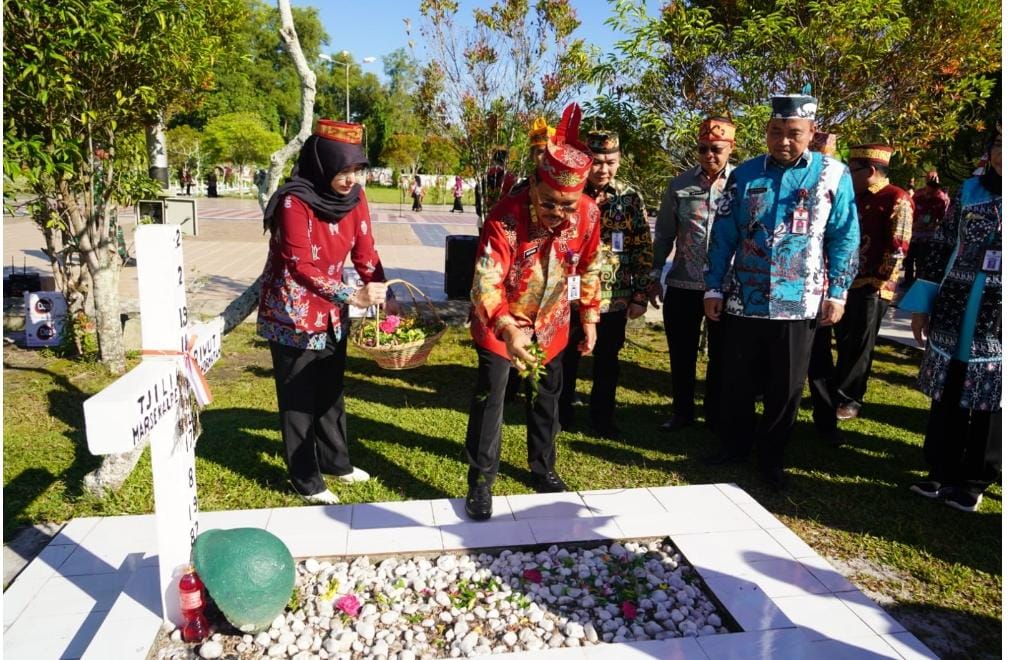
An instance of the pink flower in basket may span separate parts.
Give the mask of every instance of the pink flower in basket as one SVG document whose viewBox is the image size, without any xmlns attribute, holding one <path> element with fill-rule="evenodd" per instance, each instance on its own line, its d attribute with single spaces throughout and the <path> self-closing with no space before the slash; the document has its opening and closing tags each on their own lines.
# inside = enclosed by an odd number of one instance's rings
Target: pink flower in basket
<svg viewBox="0 0 1009 660">
<path fill-rule="evenodd" d="M 393 334 L 399 326 L 401 321 L 399 317 L 395 315 L 388 315 L 379 325 L 379 329 L 383 332 L 389 334 Z"/>
<path fill-rule="evenodd" d="M 351 617 L 356 617 L 361 609 L 361 604 L 356 595 L 348 594 L 337 600 L 335 604 L 336 608 L 342 611 Z"/>
</svg>

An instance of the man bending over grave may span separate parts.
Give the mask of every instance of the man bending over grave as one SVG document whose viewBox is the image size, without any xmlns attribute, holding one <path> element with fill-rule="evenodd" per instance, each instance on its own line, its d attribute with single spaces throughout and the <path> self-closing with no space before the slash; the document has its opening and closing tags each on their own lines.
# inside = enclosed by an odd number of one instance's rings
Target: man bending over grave
<svg viewBox="0 0 1009 660">
<path fill-rule="evenodd" d="M 319 119 L 313 133 L 304 144 L 290 178 L 272 196 L 264 214 L 264 230 L 270 230 L 269 254 L 264 270 L 257 326 L 257 333 L 269 340 L 288 470 L 293 487 L 308 503 L 335 504 L 339 501 L 323 480 L 322 473 L 329 474 L 348 484 L 368 480 L 368 473 L 350 464 L 343 391 L 349 326 L 346 304 L 365 308 L 386 301 L 385 275 L 374 244 L 367 198 L 357 179 L 369 162 L 362 148 L 363 126 Z M 342 267 L 349 253 L 364 286 L 357 288 L 346 284 Z"/>
<path fill-rule="evenodd" d="M 471 296 L 474 308 L 471 330 L 478 355 L 477 382 L 471 404 L 465 445 L 469 463 L 466 511 L 469 517 L 480 521 L 492 516 L 491 489 L 499 467 L 504 399 L 509 367 L 512 363 L 531 376 L 526 411 L 528 461 L 537 492 L 561 492 L 568 489 L 555 470 L 555 438 L 560 428 L 557 414 L 562 375 L 560 355 L 567 344 L 571 301 L 580 302 L 580 320 L 585 336 L 579 347 L 583 356 L 594 349 L 600 304 L 599 271 L 597 257 L 601 218 L 596 204 L 582 193 L 592 160 L 577 137 L 581 111 L 574 103 L 568 107 L 533 176 L 515 188 L 493 207 L 481 234 Z"/>
</svg>

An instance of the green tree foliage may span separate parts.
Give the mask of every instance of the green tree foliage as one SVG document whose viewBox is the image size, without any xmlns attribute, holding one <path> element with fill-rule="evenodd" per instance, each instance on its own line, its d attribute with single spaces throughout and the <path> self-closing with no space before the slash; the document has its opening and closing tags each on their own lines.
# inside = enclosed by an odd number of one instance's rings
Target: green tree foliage
<svg viewBox="0 0 1009 660">
<path fill-rule="evenodd" d="M 391 167 L 402 172 L 407 172 L 412 175 L 418 172 L 423 145 L 422 137 L 412 134 L 394 134 L 387 140 L 381 156 L 382 160 Z"/>
<path fill-rule="evenodd" d="M 445 190 L 445 175 L 457 173 L 459 166 L 459 154 L 454 142 L 449 138 L 437 135 L 430 135 L 424 140 L 421 158 L 421 168 L 424 172 L 437 175 L 437 183 L 435 187 L 435 196 L 431 201 L 436 204 L 442 203 Z"/>
<path fill-rule="evenodd" d="M 286 140 L 297 133 L 300 123 L 301 80 L 280 36 L 280 18 L 275 4 L 256 0 L 229 0 L 235 6 L 239 32 L 233 38 L 234 51 L 223 54 L 214 65 L 212 90 L 200 107 L 191 112 L 181 113 L 170 119 L 170 126 L 186 124 L 201 130 L 212 117 L 239 112 L 251 112 L 257 114 L 271 131 L 279 132 Z M 318 10 L 313 7 L 292 7 L 296 30 L 303 50 L 309 61 L 315 61 L 322 48 L 330 42 L 318 16 Z"/>
<path fill-rule="evenodd" d="M 166 131 L 166 148 L 170 172 L 175 173 L 188 166 L 193 172 L 194 177 L 198 177 L 204 168 L 202 142 L 202 136 L 199 131 L 189 126 L 178 126 Z"/>
<path fill-rule="evenodd" d="M 269 130 L 259 116 L 254 113 L 230 113 L 210 119 L 204 131 L 203 147 L 208 159 L 215 163 L 231 162 L 243 170 L 246 165 L 263 165 L 269 162 L 271 154 L 283 146 L 285 140 L 279 135 Z"/>
<path fill-rule="evenodd" d="M 617 43 L 617 51 L 595 68 L 594 77 L 617 102 L 627 99 L 638 108 L 637 124 L 647 128 L 661 127 L 665 138 L 661 143 L 671 154 L 670 165 L 678 167 L 688 161 L 697 122 L 708 114 L 730 114 L 739 126 L 737 134 L 740 157 L 762 152 L 767 98 L 774 93 L 797 92 L 808 83 L 820 101 L 819 122 L 822 129 L 837 133 L 845 144 L 882 140 L 895 144 L 903 160 L 914 163 L 934 142 L 952 137 L 963 122 L 972 120 L 992 89 L 990 74 L 1000 66 L 1001 25 L 999 4 L 993 0 L 755 0 L 742 2 L 670 0 L 657 16 L 648 16 L 644 0 L 611 0 L 615 14 L 606 22 L 630 37 Z"/>
<path fill-rule="evenodd" d="M 498 0 L 485 9 L 473 10 L 473 27 L 460 23 L 458 3 L 452 0 L 422 0 L 420 7 L 423 22 L 421 30 L 432 60 L 423 79 L 429 83 L 430 98 L 422 98 L 422 109 L 430 124 L 448 125 L 456 141 L 463 164 L 478 172 L 485 170 L 496 145 L 516 146 L 514 154 L 526 153 L 525 137 L 532 120 L 539 114 L 556 115 L 565 100 L 578 90 L 582 74 L 587 70 L 590 55 L 582 40 L 571 37 L 580 22 L 567 0 Z M 445 112 L 444 122 L 437 116 Z"/>
<path fill-rule="evenodd" d="M 350 107 L 350 121 L 365 124 L 369 159 L 374 160 L 379 154 L 382 146 L 386 92 L 377 76 L 373 73 L 364 71 L 360 63 L 347 56 L 337 54 L 332 56 L 332 62 L 320 61 L 317 76 L 316 116 L 336 119 L 342 121 L 346 120 L 346 110 L 347 90 L 349 85 Z"/>
<path fill-rule="evenodd" d="M 143 129 L 166 110 L 195 104 L 211 83 L 213 63 L 229 44 L 242 7 L 233 0 L 196 0 L 183 4 L 170 0 L 8 0 L 4 5 L 4 178 L 23 180 L 33 193 L 33 217 L 43 232 L 57 279 L 61 278 L 60 261 L 75 253 L 86 268 L 93 294 L 101 359 L 116 373 L 125 369 L 118 304 L 118 255 L 111 237 L 110 212 L 116 202 L 128 203 L 154 191 L 145 170 L 137 167 Z M 84 310 L 80 291 L 66 291 L 79 312 Z"/>
</svg>

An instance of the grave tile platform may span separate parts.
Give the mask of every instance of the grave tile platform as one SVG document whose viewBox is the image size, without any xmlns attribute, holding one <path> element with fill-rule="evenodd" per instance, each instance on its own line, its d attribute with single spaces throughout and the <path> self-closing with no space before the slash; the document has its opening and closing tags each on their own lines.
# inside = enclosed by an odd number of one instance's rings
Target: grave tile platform
<svg viewBox="0 0 1009 660">
<path fill-rule="evenodd" d="M 685 660 L 829 658 L 933 658 L 937 657 L 735 483 L 671 487 L 495 497 L 495 517 L 479 524 L 466 519 L 459 499 L 210 512 L 200 513 L 201 530 L 248 526 L 266 529 L 280 537 L 296 557 L 452 551 L 614 538 L 670 537 L 690 564 L 698 568 L 708 588 L 743 629 L 743 633 L 510 654 L 508 658 L 528 660 L 678 659 Z M 4 657 L 15 660 L 70 658 L 143 660 L 162 624 L 153 515 L 78 519 L 70 521 L 4 592 Z"/>
</svg>

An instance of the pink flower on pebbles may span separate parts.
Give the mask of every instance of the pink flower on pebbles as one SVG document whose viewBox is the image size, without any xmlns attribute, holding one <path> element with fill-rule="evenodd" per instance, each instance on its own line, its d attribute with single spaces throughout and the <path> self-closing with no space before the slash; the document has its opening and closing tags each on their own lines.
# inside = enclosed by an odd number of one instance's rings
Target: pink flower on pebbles
<svg viewBox="0 0 1009 660">
<path fill-rule="evenodd" d="M 631 601 L 624 601 L 621 608 L 624 618 L 629 619 L 634 619 L 637 614 L 637 608 L 635 604 Z"/>
<path fill-rule="evenodd" d="M 523 579 L 536 584 L 541 584 L 543 579 L 542 575 L 540 571 L 536 569 L 526 569 L 522 575 Z"/>
<path fill-rule="evenodd" d="M 355 595 L 349 594 L 343 596 L 337 600 L 335 604 L 336 608 L 342 611 L 350 617 L 356 617 L 361 609 L 361 603 Z"/>
</svg>

